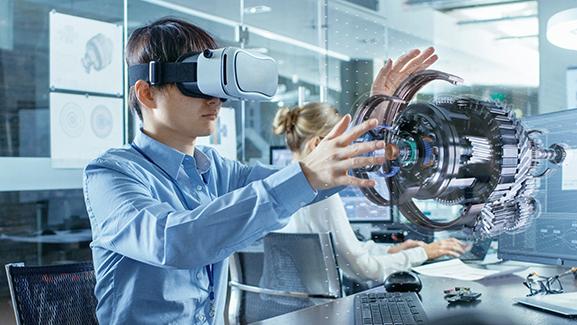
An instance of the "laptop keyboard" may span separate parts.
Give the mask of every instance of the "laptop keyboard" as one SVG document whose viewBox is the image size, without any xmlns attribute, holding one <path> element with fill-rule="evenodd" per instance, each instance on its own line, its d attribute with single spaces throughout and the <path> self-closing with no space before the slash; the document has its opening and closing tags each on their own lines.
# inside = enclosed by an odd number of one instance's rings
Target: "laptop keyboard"
<svg viewBox="0 0 577 325">
<path fill-rule="evenodd" d="M 417 294 L 413 292 L 396 292 L 394 293 L 361 293 L 355 296 L 355 324 L 358 325 L 415 325 L 427 323 L 427 318 Z"/>
</svg>

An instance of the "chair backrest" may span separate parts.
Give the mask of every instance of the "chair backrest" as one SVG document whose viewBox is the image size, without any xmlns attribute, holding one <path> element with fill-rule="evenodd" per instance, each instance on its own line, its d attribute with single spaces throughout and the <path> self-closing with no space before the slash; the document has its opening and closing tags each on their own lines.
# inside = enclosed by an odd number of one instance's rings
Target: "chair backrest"
<svg viewBox="0 0 577 325">
<path fill-rule="evenodd" d="M 271 233 L 264 238 L 264 258 L 261 287 L 271 289 L 306 292 L 312 294 L 322 294 L 337 297 L 342 297 L 340 275 L 330 232 L 329 233 Z"/>
<path fill-rule="evenodd" d="M 261 278 L 263 267 L 263 259 L 264 255 L 262 251 L 260 252 L 237 252 L 229 259 L 230 273 L 230 281 L 258 287 Z M 258 301 L 260 301 L 260 294 L 242 291 L 235 287 L 230 287 L 229 294 L 230 294 L 229 301 L 227 305 L 228 324 L 245 324 L 264 319 L 258 316 L 260 313 L 258 309 Z"/>
<path fill-rule="evenodd" d="M 281 292 L 298 292 L 324 296 L 341 297 L 342 291 L 339 271 L 330 233 L 270 233 L 264 239 L 264 254 L 262 259 L 262 272 L 255 270 L 261 263 L 254 263 L 256 256 L 249 257 L 253 262 L 249 263 L 245 253 L 237 253 L 230 260 L 231 281 Z M 229 306 L 229 323 L 236 323 L 245 324 L 269 318 L 327 301 L 324 299 L 272 295 L 264 293 L 245 292 L 233 287 L 231 291 Z M 262 273 L 260 280 L 256 283 L 245 274 L 250 273 Z"/>
<path fill-rule="evenodd" d="M 6 271 L 16 320 L 18 324 L 98 324 L 96 317 L 96 309 L 97 301 L 94 293 L 95 283 L 94 268 L 91 262 L 73 264 L 46 266 L 25 266 L 21 263 L 7 264 Z"/>
</svg>

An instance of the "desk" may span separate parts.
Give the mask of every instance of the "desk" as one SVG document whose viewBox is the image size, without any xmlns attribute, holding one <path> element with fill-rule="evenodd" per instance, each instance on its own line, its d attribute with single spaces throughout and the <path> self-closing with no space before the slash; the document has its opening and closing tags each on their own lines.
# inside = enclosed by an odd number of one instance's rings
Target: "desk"
<svg viewBox="0 0 577 325">
<path fill-rule="evenodd" d="M 512 319 L 523 325 L 562 324 L 577 324 L 577 320 L 520 305 L 513 304 L 512 298 L 526 295 L 528 291 L 522 284 L 523 278 L 530 272 L 536 271 L 548 276 L 560 273 L 567 268 L 543 266 L 545 267 L 530 267 L 526 270 L 507 277 L 475 282 L 469 281 L 461 281 L 443 278 L 421 276 L 423 287 L 421 294 L 424 308 L 430 319 L 440 316 L 444 316 L 452 312 L 462 312 L 468 309 L 483 312 L 493 313 L 498 312 L 504 313 Z M 348 296 L 329 303 L 308 308 L 283 315 L 256 323 L 264 325 L 271 324 L 313 324 L 318 325 L 329 324 L 333 325 L 344 324 L 354 324 L 354 312 L 353 308 L 354 296 Z M 470 287 L 473 291 L 482 293 L 480 302 L 473 305 L 461 305 L 450 308 L 443 298 L 443 290 L 457 286 Z M 577 283 L 573 277 L 567 277 L 562 280 L 563 287 L 567 291 L 577 291 Z M 523 265 L 530 266 L 530 264 L 511 262 L 500 264 L 509 267 Z M 378 287 L 368 291 L 379 292 L 382 288 Z"/>
<path fill-rule="evenodd" d="M 33 243 L 58 244 L 69 244 L 81 242 L 88 242 L 92 240 L 92 236 L 91 229 L 80 229 L 82 230 L 74 231 L 67 230 L 61 231 L 55 231 L 55 234 L 49 235 L 23 236 L 16 236 L 10 235 L 0 234 L 0 240 L 8 240 L 20 242 Z"/>
</svg>

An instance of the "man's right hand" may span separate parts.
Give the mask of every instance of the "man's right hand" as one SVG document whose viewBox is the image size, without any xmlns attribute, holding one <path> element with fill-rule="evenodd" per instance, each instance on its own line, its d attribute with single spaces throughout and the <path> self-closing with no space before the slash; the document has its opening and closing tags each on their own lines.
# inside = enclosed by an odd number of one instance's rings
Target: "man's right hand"
<svg viewBox="0 0 577 325">
<path fill-rule="evenodd" d="M 376 141 L 357 143 L 353 143 L 356 139 L 368 131 L 376 127 L 379 122 L 375 119 L 371 119 L 346 131 L 351 121 L 351 117 L 347 113 L 313 151 L 300 161 L 301 167 L 305 176 L 314 190 L 331 188 L 341 186 L 352 186 L 371 187 L 376 185 L 374 180 L 362 179 L 348 175 L 348 170 L 354 168 L 373 165 L 380 165 L 384 163 L 385 156 L 373 157 L 359 157 L 359 155 L 384 148 L 384 141 Z"/>
<path fill-rule="evenodd" d="M 422 246 L 425 250 L 427 254 L 429 260 L 431 260 L 445 255 L 449 255 L 454 257 L 458 257 L 464 253 L 467 245 L 458 240 L 453 238 L 447 239 L 438 241 Z"/>
</svg>

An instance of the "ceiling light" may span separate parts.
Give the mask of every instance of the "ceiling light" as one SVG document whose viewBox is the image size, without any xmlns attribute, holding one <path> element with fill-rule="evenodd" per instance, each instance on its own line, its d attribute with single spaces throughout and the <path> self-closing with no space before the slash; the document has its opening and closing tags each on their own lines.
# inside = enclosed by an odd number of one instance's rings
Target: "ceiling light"
<svg viewBox="0 0 577 325">
<path fill-rule="evenodd" d="M 547 37 L 548 41 L 557 46 L 566 49 L 577 50 L 577 8 L 573 8 L 559 12 L 549 18 L 547 25 Z"/>
<path fill-rule="evenodd" d="M 243 10 L 245 14 L 258 14 L 270 12 L 272 11 L 271 7 L 264 5 L 256 5 L 258 6 L 253 6 L 244 8 L 244 10 Z"/>
</svg>

